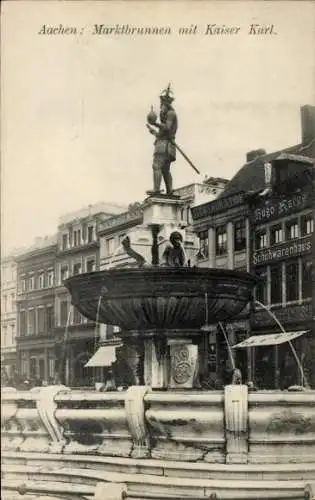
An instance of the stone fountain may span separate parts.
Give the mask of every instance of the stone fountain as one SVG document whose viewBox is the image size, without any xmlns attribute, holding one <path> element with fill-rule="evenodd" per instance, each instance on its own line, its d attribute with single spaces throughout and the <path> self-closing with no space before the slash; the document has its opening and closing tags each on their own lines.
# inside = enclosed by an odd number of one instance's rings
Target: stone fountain
<svg viewBox="0 0 315 500">
<path fill-rule="evenodd" d="M 178 387 L 189 388 L 198 387 L 198 342 L 203 334 L 201 327 L 207 322 L 211 323 L 228 320 L 241 312 L 250 300 L 255 280 L 250 274 L 229 270 L 203 269 L 183 267 L 150 267 L 152 268 L 109 270 L 73 276 L 64 283 L 71 295 L 74 306 L 85 316 L 96 322 L 97 315 L 100 322 L 119 326 L 129 362 L 133 372 L 135 385 L 146 385 L 156 388 Z"/>
<path fill-rule="evenodd" d="M 167 126 L 171 126 L 173 146 L 177 124 L 173 107 L 161 110 L 161 124 L 156 123 L 155 113 L 150 114 L 149 124 L 157 138 L 153 165 L 154 175 L 154 189 L 145 201 L 143 223 L 152 233 L 152 262 L 148 262 L 134 250 L 128 238 L 124 242 L 125 252 L 137 262 L 138 268 L 105 270 L 71 277 L 65 283 L 75 307 L 89 319 L 119 326 L 125 357 L 133 374 L 133 385 L 126 390 L 107 392 L 71 390 L 64 386 L 49 386 L 22 392 L 8 387 L 2 394 L 2 499 L 18 500 L 22 497 L 47 499 L 114 500 L 133 498 L 145 500 L 189 499 L 275 499 L 312 499 L 315 494 L 315 391 L 295 393 L 277 391 L 249 393 L 247 385 L 242 385 L 240 374 L 235 371 L 232 384 L 219 391 L 200 390 L 198 377 L 199 343 L 209 323 L 226 321 L 239 314 L 251 300 L 255 278 L 249 274 L 235 271 L 190 267 L 183 248 L 183 234 L 177 223 L 182 201 L 171 193 L 170 164 L 174 157 L 174 147 L 169 152 L 162 147 Z M 162 248 L 158 240 L 161 233 L 169 235 L 170 243 Z M 162 194 L 159 189 L 162 175 L 165 181 L 167 194 Z M 166 102 L 172 101 L 167 87 Z"/>
</svg>

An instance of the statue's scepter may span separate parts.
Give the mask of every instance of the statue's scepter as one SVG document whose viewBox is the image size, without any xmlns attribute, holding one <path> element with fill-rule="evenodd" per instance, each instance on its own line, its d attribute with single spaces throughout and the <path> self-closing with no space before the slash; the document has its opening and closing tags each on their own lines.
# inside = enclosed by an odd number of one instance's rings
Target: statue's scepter
<svg viewBox="0 0 315 500">
<path fill-rule="evenodd" d="M 157 115 L 152 106 L 151 105 L 151 109 L 147 117 L 148 122 L 146 126 L 148 126 L 147 127 L 151 133 L 155 134 L 155 130 L 151 127 L 157 127 Z M 200 175 L 200 172 L 190 159 L 185 153 L 180 146 L 176 143 L 174 139 L 170 139 L 170 141 L 175 147 L 192 168 Z"/>
</svg>

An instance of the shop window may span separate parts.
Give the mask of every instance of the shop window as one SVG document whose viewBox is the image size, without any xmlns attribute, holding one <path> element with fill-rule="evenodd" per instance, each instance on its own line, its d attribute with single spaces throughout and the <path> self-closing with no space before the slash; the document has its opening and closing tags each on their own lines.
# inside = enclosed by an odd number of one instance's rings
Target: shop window
<svg viewBox="0 0 315 500">
<path fill-rule="evenodd" d="M 23 336 L 27 335 L 27 318 L 26 311 L 21 311 L 20 314 L 19 335 L 21 336 Z"/>
<path fill-rule="evenodd" d="M 255 274 L 257 275 L 258 279 L 255 292 L 256 300 L 264 304 L 267 304 L 268 299 L 267 298 L 267 271 L 266 267 L 261 269 L 256 269 Z"/>
<path fill-rule="evenodd" d="M 48 361 L 48 368 L 49 376 L 52 380 L 54 378 L 55 372 L 55 359 L 53 358 L 49 358 Z"/>
<path fill-rule="evenodd" d="M 66 325 L 68 320 L 68 301 L 66 300 L 60 302 L 60 324 L 62 325 Z"/>
<path fill-rule="evenodd" d="M 241 219 L 243 220 L 236 221 L 234 225 L 234 251 L 238 251 L 242 250 L 246 248 L 246 224 L 245 219 Z"/>
<path fill-rule="evenodd" d="M 207 258 L 209 254 L 209 242 L 208 231 L 201 231 L 203 232 L 199 232 L 198 236 L 199 240 L 199 249 L 200 257 L 203 258 Z"/>
<path fill-rule="evenodd" d="M 305 236 L 313 233 L 314 229 L 314 220 L 311 213 L 301 218 L 301 236 Z"/>
<path fill-rule="evenodd" d="M 271 227 L 271 245 L 277 244 L 283 242 L 284 240 L 284 232 L 281 225 L 278 225 Z"/>
<path fill-rule="evenodd" d="M 283 303 L 282 302 L 282 266 L 283 265 L 279 264 L 270 267 L 270 275 L 271 297 L 271 304 Z"/>
<path fill-rule="evenodd" d="M 227 253 L 227 236 L 226 225 L 223 225 L 216 228 L 216 255 L 221 255 Z"/>
<path fill-rule="evenodd" d="M 312 261 L 310 260 L 305 260 L 303 261 L 302 262 L 302 296 L 303 298 L 307 298 L 312 297 L 312 289 L 313 285 L 312 274 Z"/>
<path fill-rule="evenodd" d="M 267 233 L 264 229 L 264 231 L 259 231 L 255 233 L 255 249 L 257 250 L 262 249 L 267 247 Z"/>
<path fill-rule="evenodd" d="M 44 307 L 40 307 L 42 308 L 38 308 L 37 312 L 38 326 L 38 333 L 44 333 L 45 331 L 45 311 Z"/>
<path fill-rule="evenodd" d="M 286 223 L 286 238 L 289 240 L 291 240 L 299 237 L 299 230 L 298 221 L 296 220 L 291 220 Z"/>
<path fill-rule="evenodd" d="M 299 299 L 299 270 L 298 261 L 292 261 L 286 263 L 286 302 L 294 301 Z"/>
</svg>

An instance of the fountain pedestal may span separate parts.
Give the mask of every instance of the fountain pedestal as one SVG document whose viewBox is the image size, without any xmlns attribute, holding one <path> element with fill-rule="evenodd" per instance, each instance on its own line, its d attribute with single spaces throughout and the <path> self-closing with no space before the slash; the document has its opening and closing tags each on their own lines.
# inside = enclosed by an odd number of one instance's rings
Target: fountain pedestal
<svg viewBox="0 0 315 500">
<path fill-rule="evenodd" d="M 191 339 L 179 338 L 175 339 L 168 339 L 168 343 L 170 350 L 170 377 L 169 388 L 193 388 L 197 386 L 198 372 L 198 346 L 193 344 Z"/>
</svg>

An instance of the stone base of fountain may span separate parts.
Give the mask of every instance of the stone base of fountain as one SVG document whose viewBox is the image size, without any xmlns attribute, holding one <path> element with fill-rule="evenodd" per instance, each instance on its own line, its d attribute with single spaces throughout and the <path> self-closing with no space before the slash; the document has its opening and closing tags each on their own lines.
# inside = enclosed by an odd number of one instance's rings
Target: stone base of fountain
<svg viewBox="0 0 315 500">
<path fill-rule="evenodd" d="M 8 388 L 2 392 L 2 499 L 18 500 L 21 494 L 47 496 L 51 499 L 69 499 L 69 494 L 80 500 L 90 499 L 107 485 L 106 500 L 123 499 L 122 490 L 130 498 L 163 500 L 188 498 L 192 500 L 215 498 L 219 499 L 280 500 L 312 498 L 315 473 L 315 391 L 296 393 L 273 391 L 249 393 L 246 386 L 226 386 L 224 391 L 152 391 L 147 387 L 132 387 L 122 392 L 71 391 L 65 387 L 55 386 L 23 392 Z"/>
</svg>

